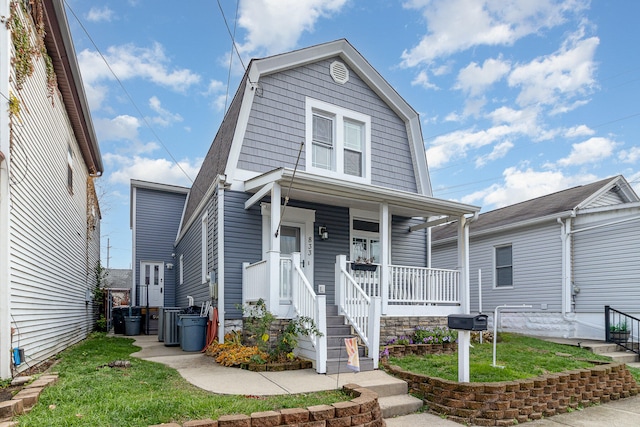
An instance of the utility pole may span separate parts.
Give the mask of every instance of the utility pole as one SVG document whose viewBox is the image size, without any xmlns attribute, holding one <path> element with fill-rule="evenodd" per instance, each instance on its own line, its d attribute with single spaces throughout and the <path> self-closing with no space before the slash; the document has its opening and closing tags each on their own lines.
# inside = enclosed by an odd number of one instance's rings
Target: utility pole
<svg viewBox="0 0 640 427">
<path fill-rule="evenodd" d="M 107 268 L 109 268 L 110 256 L 110 247 L 111 249 L 110 242 L 110 238 L 108 238 L 107 241 L 107 258 L 106 256 L 107 264 Z"/>
</svg>

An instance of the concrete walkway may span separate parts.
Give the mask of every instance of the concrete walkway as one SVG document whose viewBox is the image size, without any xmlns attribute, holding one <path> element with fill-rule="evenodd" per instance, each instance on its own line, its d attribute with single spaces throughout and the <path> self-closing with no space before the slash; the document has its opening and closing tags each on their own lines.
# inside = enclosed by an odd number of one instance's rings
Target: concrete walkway
<svg viewBox="0 0 640 427">
<path fill-rule="evenodd" d="M 401 381 L 379 370 L 369 372 L 322 375 L 311 369 L 279 372 L 253 372 L 240 369 L 220 366 L 210 357 L 198 352 L 194 353 L 184 352 L 178 347 L 167 347 L 154 336 L 139 335 L 134 337 L 136 345 L 142 348 L 131 356 L 163 364 L 175 369 L 188 381 L 198 387 L 211 392 L 220 394 L 257 395 L 293 394 L 338 389 L 349 382 L 365 387 L 391 381 Z M 640 395 L 637 396 L 587 408 L 533 422 L 527 422 L 526 426 L 558 427 L 562 426 L 585 427 L 635 427 L 640 426 Z M 436 415 L 425 413 L 419 413 L 384 420 L 388 427 L 404 427 L 426 425 L 437 427 L 459 427 L 459 424 Z"/>
</svg>

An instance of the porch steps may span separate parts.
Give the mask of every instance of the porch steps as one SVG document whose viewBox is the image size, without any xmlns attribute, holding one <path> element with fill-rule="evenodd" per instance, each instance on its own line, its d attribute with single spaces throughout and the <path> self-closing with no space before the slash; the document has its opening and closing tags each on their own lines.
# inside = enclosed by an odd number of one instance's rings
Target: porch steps
<svg viewBox="0 0 640 427">
<path fill-rule="evenodd" d="M 423 401 L 408 394 L 408 386 L 406 382 L 402 380 L 388 375 L 384 375 L 379 378 L 374 378 L 369 381 L 359 381 L 358 385 L 365 387 L 377 393 L 380 407 L 384 418 L 391 418 L 396 416 L 405 415 L 418 411 L 423 405 Z"/>
<path fill-rule="evenodd" d="M 354 336 L 350 325 L 345 325 L 345 321 L 344 316 L 338 314 L 338 307 L 334 305 L 326 305 L 327 315 L 327 374 L 335 374 L 343 372 L 352 372 L 347 366 L 348 355 L 344 343 L 344 338 L 351 338 Z M 373 359 L 369 357 L 364 357 L 364 347 L 359 346 L 359 355 L 360 371 L 373 371 Z"/>
<path fill-rule="evenodd" d="M 640 366 L 640 358 L 635 352 L 628 351 L 614 343 L 598 342 L 593 343 L 583 344 L 581 345 L 596 354 L 597 354 L 609 357 L 616 362 L 624 363 L 630 366 L 635 367 Z"/>
</svg>

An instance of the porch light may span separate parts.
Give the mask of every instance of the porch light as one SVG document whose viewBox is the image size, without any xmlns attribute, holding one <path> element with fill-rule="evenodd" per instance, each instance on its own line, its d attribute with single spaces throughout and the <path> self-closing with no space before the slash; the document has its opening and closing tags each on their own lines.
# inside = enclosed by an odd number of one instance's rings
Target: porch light
<svg viewBox="0 0 640 427">
<path fill-rule="evenodd" d="M 328 232 L 326 226 L 319 226 L 318 229 L 318 234 L 321 238 L 323 240 L 327 240 L 329 237 Z"/>
</svg>

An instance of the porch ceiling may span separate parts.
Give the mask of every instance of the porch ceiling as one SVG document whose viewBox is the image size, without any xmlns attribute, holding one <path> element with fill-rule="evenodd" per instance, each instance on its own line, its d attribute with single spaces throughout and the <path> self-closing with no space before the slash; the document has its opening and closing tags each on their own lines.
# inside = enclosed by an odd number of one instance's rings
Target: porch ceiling
<svg viewBox="0 0 640 427">
<path fill-rule="evenodd" d="M 290 198 L 298 200 L 377 211 L 380 203 L 388 203 L 391 214 L 409 217 L 429 217 L 445 215 L 458 217 L 479 212 L 480 207 L 465 204 L 402 191 L 364 184 L 354 183 L 300 171 L 296 171 L 294 179 L 294 170 L 284 168 L 280 168 L 245 181 L 245 192 L 256 193 L 273 182 L 282 186 L 282 196 L 285 197 L 291 185 Z"/>
</svg>

